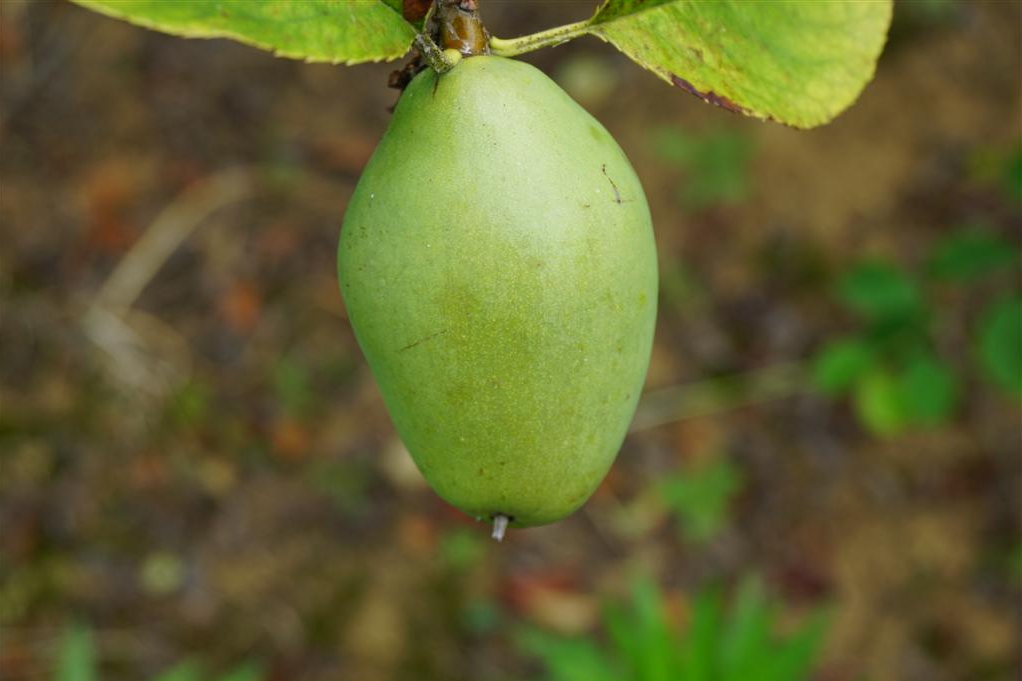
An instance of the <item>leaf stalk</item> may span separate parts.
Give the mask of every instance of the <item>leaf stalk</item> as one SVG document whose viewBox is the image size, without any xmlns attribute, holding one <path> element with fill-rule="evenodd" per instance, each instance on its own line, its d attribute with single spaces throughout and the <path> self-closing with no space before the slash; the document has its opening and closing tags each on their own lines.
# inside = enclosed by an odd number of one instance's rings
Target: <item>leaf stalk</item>
<svg viewBox="0 0 1022 681">
<path fill-rule="evenodd" d="M 492 54 L 504 57 L 511 57 L 526 53 L 550 46 L 557 46 L 586 33 L 591 25 L 591 20 L 583 20 L 521 37 L 510 39 L 491 38 L 489 44 Z"/>
</svg>

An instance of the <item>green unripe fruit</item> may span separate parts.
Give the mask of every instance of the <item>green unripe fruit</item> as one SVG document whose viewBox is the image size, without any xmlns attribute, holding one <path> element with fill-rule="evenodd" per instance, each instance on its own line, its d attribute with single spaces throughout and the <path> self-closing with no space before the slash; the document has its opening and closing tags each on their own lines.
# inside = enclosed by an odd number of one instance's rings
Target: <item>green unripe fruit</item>
<svg viewBox="0 0 1022 681">
<path fill-rule="evenodd" d="M 504 514 L 514 527 L 546 524 L 570 514 L 594 492 L 617 454 L 639 398 L 650 356 L 657 299 L 656 253 L 648 208 L 641 186 L 624 154 L 606 130 L 544 74 L 525 63 L 497 57 L 469 57 L 443 76 L 428 70 L 418 75 L 401 96 L 390 126 L 359 181 L 344 218 L 339 251 L 340 282 L 349 317 L 397 429 L 423 475 L 440 496 L 471 515 L 488 520 Z"/>
</svg>

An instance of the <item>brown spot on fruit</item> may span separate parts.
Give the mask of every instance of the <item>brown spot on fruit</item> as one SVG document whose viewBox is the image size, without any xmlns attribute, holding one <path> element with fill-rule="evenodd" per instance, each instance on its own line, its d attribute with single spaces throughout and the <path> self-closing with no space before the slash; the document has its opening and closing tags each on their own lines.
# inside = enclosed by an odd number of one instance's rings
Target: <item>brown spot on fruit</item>
<svg viewBox="0 0 1022 681">
<path fill-rule="evenodd" d="M 419 339 L 401 348 L 400 351 L 406 351 L 416 347 L 421 344 L 428 341 L 436 338 L 446 333 L 448 329 L 444 329 L 437 332 L 427 336 Z"/>
<path fill-rule="evenodd" d="M 611 185 L 614 193 L 614 202 L 620 205 L 631 200 L 624 200 L 621 196 L 617 186 L 608 174 L 606 168 L 606 164 L 603 164 L 601 169 L 605 177 L 607 178 Z"/>
</svg>

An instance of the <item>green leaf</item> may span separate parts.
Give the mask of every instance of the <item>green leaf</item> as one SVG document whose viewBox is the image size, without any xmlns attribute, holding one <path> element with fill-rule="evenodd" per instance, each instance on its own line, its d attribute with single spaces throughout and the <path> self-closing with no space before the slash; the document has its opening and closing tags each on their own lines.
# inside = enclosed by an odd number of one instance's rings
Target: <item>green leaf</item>
<svg viewBox="0 0 1022 681">
<path fill-rule="evenodd" d="M 885 263 L 875 261 L 861 263 L 845 275 L 839 283 L 838 288 L 839 297 L 853 310 L 870 321 L 887 321 L 914 317 L 921 309 L 921 299 L 916 285 L 904 272 Z"/>
<path fill-rule="evenodd" d="M 95 652 L 90 629 L 84 625 L 77 624 L 65 631 L 61 640 L 58 654 L 55 681 L 95 681 L 96 677 L 95 662 Z"/>
<path fill-rule="evenodd" d="M 774 619 L 774 614 L 767 600 L 762 581 L 755 578 L 747 578 L 742 582 L 736 595 L 727 629 L 721 640 L 721 665 L 723 673 L 722 678 L 728 681 L 743 681 L 752 677 L 755 672 L 754 669 L 771 656 L 771 626 Z"/>
<path fill-rule="evenodd" d="M 634 633 L 641 645 L 641 653 L 633 669 L 636 677 L 648 681 L 671 681 L 675 677 L 672 673 L 675 662 L 673 658 L 674 636 L 666 617 L 660 592 L 652 580 L 644 579 L 636 582 L 633 588 L 633 604 L 635 616 Z"/>
<path fill-rule="evenodd" d="M 976 278 L 1018 262 L 1019 253 L 1012 246 L 996 235 L 979 229 L 971 229 L 950 235 L 936 245 L 927 268 L 930 275 L 939 279 L 967 281 Z"/>
<path fill-rule="evenodd" d="M 642 664 L 642 642 L 637 635 L 636 629 L 624 607 L 620 604 L 615 603 L 606 605 L 603 614 L 603 621 L 613 650 L 625 669 L 636 669 Z"/>
<path fill-rule="evenodd" d="M 813 383 L 821 392 L 832 395 L 840 394 L 850 388 L 855 381 L 865 372 L 872 367 L 875 360 L 875 354 L 871 346 L 863 340 L 855 337 L 836 340 L 826 345 L 816 356 L 813 362 L 812 373 Z"/>
<path fill-rule="evenodd" d="M 900 377 L 901 401 L 905 415 L 915 423 L 923 425 L 937 425 L 947 420 L 954 408 L 957 396 L 957 385 L 955 377 L 949 366 L 928 352 L 919 352 L 909 359 L 907 366 Z"/>
<path fill-rule="evenodd" d="M 586 31 L 605 40 L 662 79 L 723 108 L 805 129 L 830 121 L 853 102 L 872 77 L 891 20 L 891 2 L 775 0 L 760 3 L 743 0 L 605 0 L 588 24 Z"/>
<path fill-rule="evenodd" d="M 995 301 L 985 310 L 980 321 L 976 352 L 981 366 L 990 380 L 1007 391 L 1022 398 L 1022 297 L 1018 294 Z"/>
<path fill-rule="evenodd" d="M 905 411 L 899 382 L 889 372 L 878 369 L 867 374 L 857 382 L 854 395 L 854 406 L 859 419 L 866 428 L 877 435 L 892 435 L 903 429 L 908 422 L 908 416 Z"/>
<path fill-rule="evenodd" d="M 802 681 L 807 678 L 810 670 L 819 654 L 827 626 L 827 619 L 824 613 L 818 612 L 799 630 L 761 658 L 762 664 L 759 668 L 759 681 Z"/>
<path fill-rule="evenodd" d="M 633 583 L 632 596 L 632 606 L 629 611 L 617 604 L 607 605 L 604 614 L 604 621 L 609 637 L 614 658 L 620 662 L 626 678 L 647 681 L 671 681 L 677 677 L 678 660 L 675 653 L 677 634 L 667 619 L 661 593 L 653 581 L 647 578 L 639 578 Z"/>
<path fill-rule="evenodd" d="M 236 2 L 215 0 L 71 0 L 89 9 L 148 28 L 184 37 L 211 38 L 229 38 L 273 53 L 278 56 L 305 60 L 309 62 L 355 63 L 397 59 L 406 53 L 415 35 L 415 28 L 402 18 L 400 0 L 302 0 L 298 2 L 287 0 L 247 0 Z"/>
<path fill-rule="evenodd" d="M 527 630 L 518 638 L 518 646 L 528 653 L 543 660 L 548 672 L 547 678 L 556 681 L 614 681 L 620 678 L 615 672 L 614 668 L 592 641 L 579 638 L 566 638 L 549 634 L 538 630 Z"/>
<path fill-rule="evenodd" d="M 697 595 L 692 606 L 691 623 L 681 648 L 681 673 L 677 677 L 686 681 L 714 681 L 720 663 L 718 645 L 720 641 L 723 615 L 722 598 L 720 592 L 715 589 L 705 589 Z"/>
<path fill-rule="evenodd" d="M 542 658 L 552 681 L 759 681 L 804 681 L 820 650 L 826 622 L 822 612 L 816 612 L 791 634 L 777 636 L 774 631 L 779 619 L 777 610 L 768 598 L 760 580 L 749 578 L 742 581 L 731 608 L 725 608 L 721 590 L 716 588 L 700 589 L 692 598 L 685 633 L 678 632 L 668 619 L 662 593 L 648 577 L 635 580 L 631 605 L 611 604 L 604 610 L 604 622 L 609 638 L 609 645 L 600 645 L 591 639 L 559 637 L 533 630 L 517 638 L 519 647 Z"/>
</svg>

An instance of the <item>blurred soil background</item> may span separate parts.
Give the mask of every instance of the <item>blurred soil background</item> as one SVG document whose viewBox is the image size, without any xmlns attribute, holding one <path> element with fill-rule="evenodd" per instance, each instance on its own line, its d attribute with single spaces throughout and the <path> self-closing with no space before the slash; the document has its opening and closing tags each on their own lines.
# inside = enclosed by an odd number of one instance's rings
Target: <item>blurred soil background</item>
<svg viewBox="0 0 1022 681">
<path fill-rule="evenodd" d="M 635 573 L 655 578 L 669 616 L 683 627 L 694 593 L 711 582 L 730 589 L 746 575 L 758 574 L 790 622 L 821 606 L 830 613 L 825 644 L 813 678 L 823 681 L 952 681 L 1018 678 L 1020 671 L 1022 423 L 1017 399 L 974 375 L 974 323 L 985 302 L 1018 286 L 1022 214 L 1018 166 L 1022 136 L 1022 5 L 1016 2 L 902 2 L 875 80 L 853 107 L 829 126 L 806 132 L 737 117 L 669 87 L 593 38 L 525 56 L 558 81 L 615 135 L 639 172 L 653 211 L 663 279 L 659 321 L 646 400 L 610 476 L 584 510 L 553 526 L 512 532 L 502 545 L 489 541 L 487 529 L 444 505 L 424 484 L 396 436 L 346 320 L 336 281 L 335 250 L 344 204 L 389 119 L 388 74 L 403 63 L 335 67 L 282 60 L 227 41 L 180 40 L 114 21 L 63 2 L 4 0 L 0 4 L 0 673 L 4 681 L 50 679 L 62 634 L 73 622 L 90 626 L 102 679 L 144 679 L 186 657 L 218 670 L 256 659 L 268 680 L 539 679 L 545 667 L 521 647 L 518 632 L 531 629 L 600 638 L 602 604 L 625 598 Z M 820 394 L 803 370 L 826 342 L 854 330 L 858 322 L 833 293 L 843 273 L 869 257 L 915 273 L 945 235 L 976 223 L 1014 249 L 1014 266 L 974 286 L 931 288 L 933 344 L 960 378 L 955 406 L 939 423 L 889 432 L 867 427 L 850 399 Z M 594 2 L 484 2 L 483 15 L 493 33 L 507 38 L 587 17 Z"/>
</svg>

